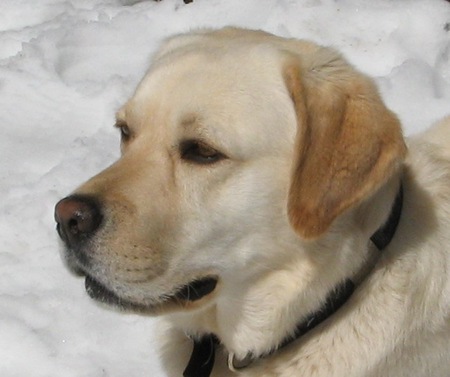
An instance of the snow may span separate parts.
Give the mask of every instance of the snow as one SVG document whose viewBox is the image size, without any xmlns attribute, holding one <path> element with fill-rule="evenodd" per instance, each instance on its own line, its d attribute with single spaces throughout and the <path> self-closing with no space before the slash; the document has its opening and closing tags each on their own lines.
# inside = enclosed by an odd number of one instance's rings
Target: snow
<svg viewBox="0 0 450 377">
<path fill-rule="evenodd" d="M 164 37 L 195 28 L 231 25 L 262 29 L 287 37 L 306 38 L 341 50 L 355 66 L 374 77 L 388 106 L 395 111 L 403 122 L 407 135 L 424 129 L 450 111 L 450 3 L 443 0 L 198 0 L 186 5 L 181 0 L 147 1 L 101 0 L 0 0 L 0 7 L 0 287 L 0 377 L 81 377 L 164 376 L 158 361 L 154 335 L 155 319 L 105 310 L 87 297 L 81 280 L 71 276 L 63 266 L 58 253 L 59 245 L 53 220 L 53 205 L 83 181 L 118 158 L 118 136 L 112 127 L 115 111 L 130 94 L 145 71 L 152 53 Z"/>
</svg>

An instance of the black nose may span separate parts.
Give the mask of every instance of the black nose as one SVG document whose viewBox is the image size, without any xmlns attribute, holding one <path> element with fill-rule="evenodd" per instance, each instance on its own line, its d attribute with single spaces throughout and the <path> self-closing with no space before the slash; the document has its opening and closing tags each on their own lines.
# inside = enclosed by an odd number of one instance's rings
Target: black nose
<svg viewBox="0 0 450 377">
<path fill-rule="evenodd" d="M 73 195 L 65 198 L 58 202 L 55 208 L 55 219 L 57 223 L 57 229 L 60 236 L 69 246 L 75 246 L 82 241 L 93 235 L 100 225 L 103 218 L 99 202 L 94 197 L 83 195 Z"/>
</svg>

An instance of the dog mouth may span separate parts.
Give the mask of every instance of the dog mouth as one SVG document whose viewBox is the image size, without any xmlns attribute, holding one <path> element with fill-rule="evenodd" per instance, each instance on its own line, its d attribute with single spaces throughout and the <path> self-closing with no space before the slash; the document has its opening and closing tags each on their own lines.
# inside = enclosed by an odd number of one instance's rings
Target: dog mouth
<svg viewBox="0 0 450 377">
<path fill-rule="evenodd" d="M 184 306 L 197 301 L 212 293 L 216 289 L 218 278 L 212 276 L 196 279 L 175 289 L 173 294 L 165 295 L 156 300 L 156 304 L 151 304 L 137 303 L 125 298 L 120 297 L 120 296 L 106 287 L 101 283 L 92 277 L 88 275 L 85 278 L 85 287 L 89 296 L 97 301 L 123 309 L 141 312 L 145 312 L 154 311 L 161 308 L 167 304 L 175 304 Z"/>
</svg>

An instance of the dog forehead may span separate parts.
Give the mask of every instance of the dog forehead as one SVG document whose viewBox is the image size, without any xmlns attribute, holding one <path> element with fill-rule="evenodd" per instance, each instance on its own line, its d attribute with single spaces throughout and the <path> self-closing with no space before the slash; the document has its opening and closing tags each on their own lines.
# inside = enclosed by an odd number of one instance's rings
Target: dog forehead
<svg viewBox="0 0 450 377">
<path fill-rule="evenodd" d="M 295 125 L 293 106 L 284 82 L 282 72 L 282 63 L 280 57 L 272 47 L 258 44 L 244 45 L 231 42 L 225 45 L 220 44 L 177 47 L 156 60 L 142 80 L 128 106 L 137 114 L 158 114 L 159 124 L 178 124 L 187 117 L 198 116 L 207 124 L 224 128 L 236 127 L 239 134 L 261 132 L 271 139 L 271 128 L 289 118 L 290 124 Z M 277 133 L 282 132 L 278 127 Z"/>
<path fill-rule="evenodd" d="M 147 98 L 153 95 L 161 96 L 165 94 L 171 95 L 192 93 L 191 100 L 209 98 L 231 94 L 235 97 L 252 93 L 252 99 L 265 92 L 282 86 L 282 76 L 280 59 L 272 48 L 265 46 L 252 46 L 251 50 L 237 44 L 230 44 L 225 46 L 192 46 L 188 49 L 181 48 L 165 55 L 154 62 L 149 71 L 144 77 L 137 90 L 136 96 Z"/>
</svg>

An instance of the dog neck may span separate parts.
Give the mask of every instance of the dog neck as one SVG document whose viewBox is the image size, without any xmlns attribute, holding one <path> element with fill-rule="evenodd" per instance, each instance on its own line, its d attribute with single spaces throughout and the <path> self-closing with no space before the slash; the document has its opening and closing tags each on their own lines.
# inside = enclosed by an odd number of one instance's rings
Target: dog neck
<svg viewBox="0 0 450 377">
<path fill-rule="evenodd" d="M 334 314 L 349 298 L 352 294 L 355 288 L 355 284 L 351 279 L 346 279 L 328 294 L 324 304 L 316 311 L 304 318 L 297 326 L 293 334 L 287 337 L 278 345 L 272 348 L 270 351 L 260 355 L 255 355 L 248 353 L 246 357 L 242 359 L 237 359 L 233 353 L 229 353 L 228 360 L 228 366 L 230 370 L 235 371 L 245 368 L 256 360 L 269 356 L 305 334 Z M 216 348 L 220 345 L 220 341 L 215 334 L 208 334 L 199 339 L 193 339 L 193 350 L 187 366 L 183 374 L 184 377 L 209 377 L 213 368 Z M 387 221 L 369 238 L 380 252 L 387 247 L 393 238 L 400 220 L 403 202 L 403 188 L 401 184 L 399 190 L 393 204 Z"/>
</svg>

